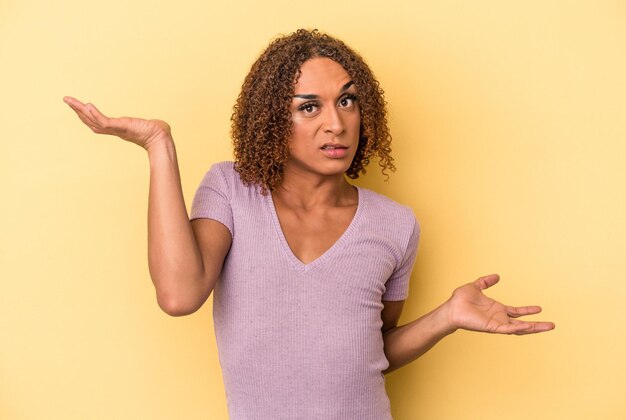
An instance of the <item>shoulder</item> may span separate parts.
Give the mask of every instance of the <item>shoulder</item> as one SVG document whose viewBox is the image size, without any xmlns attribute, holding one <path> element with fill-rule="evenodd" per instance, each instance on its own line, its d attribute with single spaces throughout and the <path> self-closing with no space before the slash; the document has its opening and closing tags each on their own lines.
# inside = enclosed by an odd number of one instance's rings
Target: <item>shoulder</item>
<svg viewBox="0 0 626 420">
<path fill-rule="evenodd" d="M 410 259 L 416 250 L 420 234 L 420 225 L 411 207 L 397 202 L 386 196 L 365 188 L 359 188 L 362 207 L 361 211 L 362 223 L 360 224 L 361 230 L 365 235 L 372 238 L 377 244 L 381 244 L 393 254 L 397 268 Z"/>
<path fill-rule="evenodd" d="M 411 207 L 399 203 L 384 195 L 369 189 L 358 187 L 364 199 L 365 205 L 368 211 L 377 217 L 387 220 L 395 220 L 406 226 L 406 224 L 415 225 L 419 227 L 419 223 L 415 216 Z"/>
<path fill-rule="evenodd" d="M 202 184 L 217 184 L 231 188 L 236 187 L 237 181 L 240 181 L 239 176 L 235 169 L 234 162 L 230 161 L 223 161 L 212 164 L 211 166 L 205 174 Z"/>
<path fill-rule="evenodd" d="M 224 161 L 218 162 L 212 164 L 207 173 L 217 173 L 223 175 L 227 177 L 231 176 L 236 173 L 233 161 Z"/>
<path fill-rule="evenodd" d="M 260 199 L 261 189 L 257 184 L 247 184 L 243 182 L 235 166 L 235 162 L 231 161 L 214 162 L 205 174 L 200 187 L 209 187 L 220 191 L 225 196 L 232 200 L 247 197 L 250 199 L 256 197 Z"/>
</svg>

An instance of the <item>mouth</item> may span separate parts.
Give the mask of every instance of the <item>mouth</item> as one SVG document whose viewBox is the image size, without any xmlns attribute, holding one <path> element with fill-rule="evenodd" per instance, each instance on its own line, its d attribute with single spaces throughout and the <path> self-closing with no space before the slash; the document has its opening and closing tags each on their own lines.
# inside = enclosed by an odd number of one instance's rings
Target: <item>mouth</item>
<svg viewBox="0 0 626 420">
<path fill-rule="evenodd" d="M 321 153 L 323 153 L 327 158 L 334 159 L 344 159 L 349 156 L 349 150 L 348 152 L 349 147 L 342 144 L 334 143 L 325 143 L 320 149 Z"/>
<path fill-rule="evenodd" d="M 342 149 L 346 149 L 349 147 L 339 144 L 324 144 L 321 148 L 321 150 L 331 150 Z"/>
</svg>

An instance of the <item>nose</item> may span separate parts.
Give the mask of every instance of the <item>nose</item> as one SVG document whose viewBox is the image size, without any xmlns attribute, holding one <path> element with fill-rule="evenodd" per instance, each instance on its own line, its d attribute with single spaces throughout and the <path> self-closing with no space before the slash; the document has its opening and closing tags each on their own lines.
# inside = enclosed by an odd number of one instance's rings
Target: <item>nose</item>
<svg viewBox="0 0 626 420">
<path fill-rule="evenodd" d="M 337 136 L 343 133 L 344 129 L 344 123 L 336 107 L 326 107 L 326 114 L 324 118 L 324 132 L 331 133 Z"/>
</svg>

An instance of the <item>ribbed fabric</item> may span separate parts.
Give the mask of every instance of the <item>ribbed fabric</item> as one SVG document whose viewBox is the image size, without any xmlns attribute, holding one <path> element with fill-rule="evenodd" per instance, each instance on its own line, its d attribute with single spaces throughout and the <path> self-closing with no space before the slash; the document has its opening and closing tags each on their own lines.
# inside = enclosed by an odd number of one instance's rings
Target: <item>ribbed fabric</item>
<svg viewBox="0 0 626 420">
<path fill-rule="evenodd" d="M 391 419 L 389 400 L 386 393 L 382 371 L 388 367 L 383 348 L 381 312 L 384 300 L 403 300 L 407 296 L 409 279 L 417 248 L 419 227 L 412 210 L 370 190 L 358 188 L 358 207 L 351 224 L 334 245 L 315 261 L 304 265 L 291 251 L 280 227 L 271 195 L 261 195 L 257 186 L 244 186 L 230 161 L 214 165 L 204 178 L 193 200 L 191 219 L 210 218 L 222 223 L 231 231 L 233 242 L 214 292 L 213 314 L 220 362 L 227 396 L 229 415 L 232 420 L 316 419 L 377 420 Z"/>
</svg>

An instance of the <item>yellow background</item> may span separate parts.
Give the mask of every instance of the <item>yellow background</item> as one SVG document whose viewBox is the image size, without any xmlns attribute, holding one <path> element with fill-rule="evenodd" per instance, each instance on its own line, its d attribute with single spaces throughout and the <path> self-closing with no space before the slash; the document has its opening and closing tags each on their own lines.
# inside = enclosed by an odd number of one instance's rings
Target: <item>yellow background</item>
<svg viewBox="0 0 626 420">
<path fill-rule="evenodd" d="M 212 2 L 2 0 L 0 4 L 0 173 L 2 201 L 0 213 L 0 419 L 226 419 L 226 406 L 212 328 L 210 300 L 196 315 L 172 319 L 158 310 L 147 269 L 146 236 L 148 161 L 143 150 L 115 138 L 93 135 L 61 101 L 65 94 L 96 103 L 105 113 L 161 118 L 173 125 L 188 207 L 202 175 L 212 162 L 232 158 L 228 135 L 230 110 L 250 64 L 273 36 L 305 26 L 333 33 L 363 54 L 386 90 L 398 170 L 386 184 L 373 170 L 360 183 L 413 207 L 423 227 L 420 250 L 403 319 L 405 323 L 444 301 L 456 286 L 495 271 L 503 280 L 488 293 L 509 304 L 543 304 L 544 314 L 533 318 L 555 321 L 558 330 L 538 336 L 512 337 L 459 332 L 414 363 L 386 377 L 395 419 L 626 419 L 626 348 L 623 301 L 626 295 L 626 4 L 622 1 L 418 1 Z"/>
</svg>

